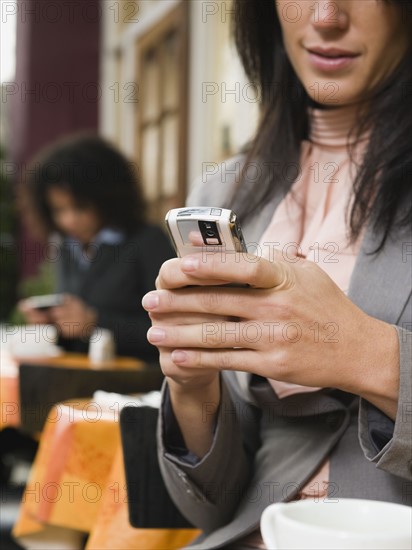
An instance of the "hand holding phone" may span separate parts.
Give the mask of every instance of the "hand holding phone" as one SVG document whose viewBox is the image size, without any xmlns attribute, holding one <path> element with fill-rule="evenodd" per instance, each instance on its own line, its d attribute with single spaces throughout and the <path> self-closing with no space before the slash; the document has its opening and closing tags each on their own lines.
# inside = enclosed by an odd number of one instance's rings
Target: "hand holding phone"
<svg viewBox="0 0 412 550">
<path fill-rule="evenodd" d="M 40 296 L 36 296 L 19 301 L 18 306 L 19 311 L 22 313 L 25 319 L 26 323 L 33 324 L 49 324 L 53 322 L 52 318 L 50 314 L 50 309 L 52 302 L 47 300 L 46 297 Z M 40 298 L 40 301 L 37 300 Z"/>
</svg>

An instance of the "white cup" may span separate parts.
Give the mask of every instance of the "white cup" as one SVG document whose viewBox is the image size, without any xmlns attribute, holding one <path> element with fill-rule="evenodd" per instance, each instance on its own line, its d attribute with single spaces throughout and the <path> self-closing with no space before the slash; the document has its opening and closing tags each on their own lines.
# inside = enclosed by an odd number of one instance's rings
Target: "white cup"
<svg viewBox="0 0 412 550">
<path fill-rule="evenodd" d="M 96 366 L 102 366 L 106 363 L 114 359 L 115 355 L 115 343 L 113 334 L 110 330 L 97 327 L 93 332 L 90 339 L 89 350 L 89 360 Z"/>
<path fill-rule="evenodd" d="M 272 504 L 264 510 L 261 519 L 261 533 L 267 548 L 271 550 L 357 550 L 410 550 L 412 533 L 412 509 L 407 506 L 379 501 L 355 499 L 340 499 L 336 501 L 321 501 L 305 500 L 289 503 Z"/>
</svg>

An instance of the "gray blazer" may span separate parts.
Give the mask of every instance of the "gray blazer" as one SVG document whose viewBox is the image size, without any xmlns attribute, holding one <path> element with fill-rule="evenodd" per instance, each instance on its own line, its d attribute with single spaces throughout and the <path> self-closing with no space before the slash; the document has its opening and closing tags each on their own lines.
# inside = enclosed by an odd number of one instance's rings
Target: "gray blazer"
<svg viewBox="0 0 412 550">
<path fill-rule="evenodd" d="M 330 458 L 330 481 L 327 498 L 331 501 L 344 497 L 375 499 L 410 504 L 412 492 L 412 370 L 411 232 L 407 231 L 389 240 L 378 255 L 367 254 L 376 248 L 377 240 L 371 229 L 366 232 L 350 283 L 349 295 L 353 302 L 370 315 L 397 326 L 401 354 L 400 375 L 400 396 L 396 422 L 392 422 L 381 412 L 358 397 L 335 390 L 323 390 L 314 394 L 301 394 L 279 400 L 267 382 L 244 373 L 224 372 L 222 376 L 222 397 L 212 449 L 201 461 L 193 465 L 169 452 L 164 423 L 164 409 L 159 419 L 158 444 L 161 471 L 171 496 L 182 513 L 194 524 L 204 530 L 204 535 L 189 547 L 194 550 L 222 548 L 256 529 L 263 509 L 271 502 L 292 500 L 329 454 Z M 239 170 L 243 157 L 237 157 L 221 166 L 221 171 L 213 179 L 197 184 L 188 201 L 189 205 L 225 206 L 231 194 L 233 182 L 224 183 L 230 170 Z M 257 242 L 270 220 L 282 197 L 278 194 L 243 228 L 246 242 Z"/>
</svg>

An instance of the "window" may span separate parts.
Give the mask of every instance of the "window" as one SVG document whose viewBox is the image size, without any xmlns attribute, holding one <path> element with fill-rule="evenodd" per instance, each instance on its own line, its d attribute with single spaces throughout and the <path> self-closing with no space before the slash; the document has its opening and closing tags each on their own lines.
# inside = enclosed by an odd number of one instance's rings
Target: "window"
<svg viewBox="0 0 412 550">
<path fill-rule="evenodd" d="M 150 205 L 150 218 L 161 221 L 168 209 L 183 205 L 186 192 L 188 90 L 188 13 L 190 3 L 183 1 L 145 34 L 137 39 L 137 70 L 140 100 L 137 111 L 137 132 L 138 156 L 144 188 Z"/>
</svg>

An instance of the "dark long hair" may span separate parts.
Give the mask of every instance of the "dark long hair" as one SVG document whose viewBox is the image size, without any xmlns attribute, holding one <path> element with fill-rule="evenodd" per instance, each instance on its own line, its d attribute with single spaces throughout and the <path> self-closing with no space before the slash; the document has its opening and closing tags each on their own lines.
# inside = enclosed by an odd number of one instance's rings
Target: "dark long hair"
<svg viewBox="0 0 412 550">
<path fill-rule="evenodd" d="M 96 135 L 82 134 L 67 138 L 40 152 L 38 156 L 32 160 L 26 178 L 28 192 L 37 215 L 46 232 L 59 231 L 54 222 L 48 199 L 49 188 L 58 187 L 69 192 L 76 203 L 94 208 L 104 226 L 123 230 L 128 234 L 135 232 L 145 221 L 145 202 L 135 166 L 126 159 L 117 149 Z"/>
<path fill-rule="evenodd" d="M 294 71 L 284 49 L 281 29 L 274 1 L 262 0 L 234 0 L 233 31 L 236 46 L 248 78 L 259 87 L 261 100 L 261 116 L 255 138 L 248 148 L 246 163 L 259 161 L 261 177 L 258 185 L 234 196 L 234 206 L 241 218 L 248 217 L 268 200 L 280 187 L 285 195 L 295 181 L 284 168 L 285 162 L 298 165 L 302 140 L 307 138 L 309 130 L 308 107 L 312 102 Z M 390 76 L 374 93 L 370 109 L 359 118 L 353 134 L 358 137 L 366 130 L 370 130 L 370 137 L 364 157 L 353 184 L 353 193 L 349 215 L 349 228 L 351 241 L 356 240 L 365 224 L 371 221 L 375 231 L 382 235 L 379 251 L 392 229 L 410 224 L 412 220 L 412 148 L 411 144 L 412 124 L 411 80 L 412 76 L 412 45 Z M 411 35 L 411 14 L 409 9 L 405 14 Z M 407 4 L 402 0 L 394 0 L 400 9 Z"/>
</svg>

